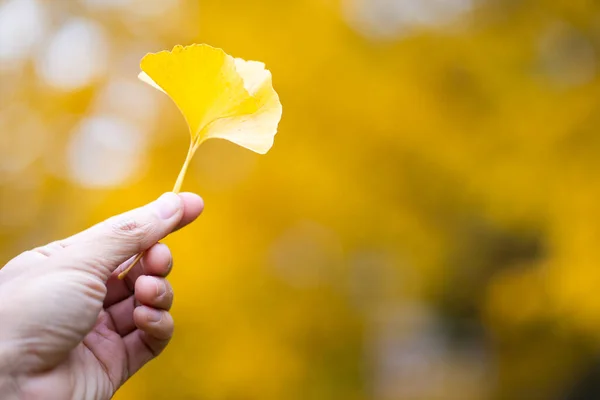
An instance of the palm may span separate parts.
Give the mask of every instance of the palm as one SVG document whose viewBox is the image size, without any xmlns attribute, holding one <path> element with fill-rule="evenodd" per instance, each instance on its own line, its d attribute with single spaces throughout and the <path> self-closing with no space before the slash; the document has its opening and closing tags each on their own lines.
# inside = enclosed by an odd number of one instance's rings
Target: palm
<svg viewBox="0 0 600 400">
<path fill-rule="evenodd" d="M 51 395 L 53 399 L 75 399 L 80 398 L 103 399 L 110 398 L 122 382 L 110 378 L 119 370 L 127 370 L 126 346 L 123 339 L 114 329 L 106 313 L 102 312 L 94 329 L 85 337 L 84 341 L 75 347 L 69 354 L 65 360 L 49 371 L 34 375 L 21 382 L 21 391 L 24 398 L 47 398 Z M 103 347 L 90 347 L 85 342 L 93 342 L 95 338 L 103 338 Z M 112 359 L 110 368 L 100 360 Z M 129 374 L 119 380 L 124 381 Z"/>
</svg>

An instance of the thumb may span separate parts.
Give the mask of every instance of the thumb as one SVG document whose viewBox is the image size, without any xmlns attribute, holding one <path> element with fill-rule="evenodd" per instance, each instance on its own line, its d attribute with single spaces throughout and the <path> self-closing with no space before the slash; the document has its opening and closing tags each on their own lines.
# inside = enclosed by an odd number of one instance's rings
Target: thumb
<svg viewBox="0 0 600 400">
<path fill-rule="evenodd" d="M 106 280 L 118 266 L 136 254 L 146 250 L 172 232 L 178 225 L 183 218 L 184 210 L 183 202 L 179 195 L 172 193 L 165 193 L 155 201 L 144 206 L 110 218 L 64 241 L 66 245 L 65 255 L 70 258 L 80 267 L 88 269 L 93 273 L 99 275 Z"/>
</svg>

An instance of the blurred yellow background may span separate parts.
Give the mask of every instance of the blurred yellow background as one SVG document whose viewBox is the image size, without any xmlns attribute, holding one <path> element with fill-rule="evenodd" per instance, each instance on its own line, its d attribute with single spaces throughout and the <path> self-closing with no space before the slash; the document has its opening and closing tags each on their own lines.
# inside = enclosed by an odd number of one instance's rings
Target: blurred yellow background
<svg viewBox="0 0 600 400">
<path fill-rule="evenodd" d="M 143 54 L 199 41 L 220 47 L 233 56 L 263 61 L 271 71 L 285 110 L 273 151 L 262 157 L 223 141 L 209 142 L 199 150 L 183 189 L 202 194 L 207 208 L 198 223 L 166 240 L 174 252 L 175 338 L 167 350 L 121 389 L 116 399 L 284 400 L 600 399 L 600 311 L 600 201 L 600 3 L 586 0 L 1 0 L 0 13 L 0 253 L 6 261 L 25 249 L 67 236 L 109 216 L 151 200 L 171 188 L 187 151 L 188 133 L 183 117 L 167 97 L 136 80 Z"/>
</svg>

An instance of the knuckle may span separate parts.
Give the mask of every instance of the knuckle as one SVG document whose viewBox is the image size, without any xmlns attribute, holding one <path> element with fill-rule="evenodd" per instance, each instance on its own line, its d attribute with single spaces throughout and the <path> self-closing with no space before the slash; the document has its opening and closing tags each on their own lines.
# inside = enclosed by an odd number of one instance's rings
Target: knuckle
<svg viewBox="0 0 600 400">
<path fill-rule="evenodd" d="M 143 241 L 153 234 L 154 229 L 152 223 L 142 223 L 133 219 L 134 218 L 125 217 L 127 218 L 120 218 L 113 220 L 109 220 L 110 228 L 114 235 L 121 240 L 125 240 L 138 243 Z"/>
<path fill-rule="evenodd" d="M 60 241 L 54 241 L 43 246 L 37 247 L 31 250 L 32 252 L 40 254 L 46 257 L 50 257 L 50 256 L 59 252 L 62 250 L 67 246 L 63 245 Z"/>
<path fill-rule="evenodd" d="M 58 240 L 50 243 L 49 246 L 59 250 L 68 247 L 68 245 L 65 241 L 59 240 Z"/>
<path fill-rule="evenodd" d="M 50 252 L 48 250 L 45 246 L 40 246 L 28 251 L 31 252 L 33 254 L 42 255 L 40 256 L 48 257 L 50 256 Z"/>
</svg>

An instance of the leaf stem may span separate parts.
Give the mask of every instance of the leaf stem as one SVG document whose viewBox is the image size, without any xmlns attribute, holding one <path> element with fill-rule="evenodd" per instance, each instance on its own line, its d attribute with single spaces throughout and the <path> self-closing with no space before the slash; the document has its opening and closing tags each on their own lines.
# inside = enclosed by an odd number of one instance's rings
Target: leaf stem
<svg viewBox="0 0 600 400">
<path fill-rule="evenodd" d="M 177 194 L 180 193 L 187 171 L 190 165 L 192 159 L 196 151 L 199 146 L 200 142 L 198 141 L 191 140 L 186 158 L 178 176 L 176 182 L 172 191 Z M 123 280 L 135 265 L 138 263 L 145 253 L 145 250 L 137 255 L 128 267 L 118 274 L 118 280 Z"/>
<path fill-rule="evenodd" d="M 181 170 L 174 186 L 173 191 L 175 193 L 180 193 L 188 168 L 197 148 L 197 146 L 194 141 L 191 140 L 190 143 L 187 155 Z"/>
</svg>

